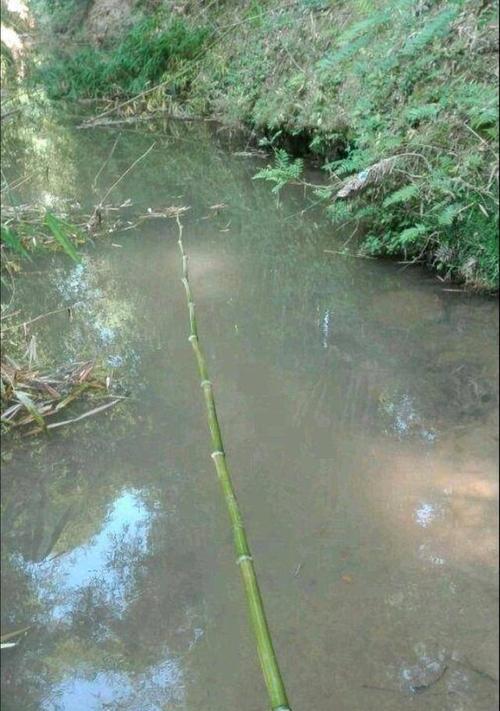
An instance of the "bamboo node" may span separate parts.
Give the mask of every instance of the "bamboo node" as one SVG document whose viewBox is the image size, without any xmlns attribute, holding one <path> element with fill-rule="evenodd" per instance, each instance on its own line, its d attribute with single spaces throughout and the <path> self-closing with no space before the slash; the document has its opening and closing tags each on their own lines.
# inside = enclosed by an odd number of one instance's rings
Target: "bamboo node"
<svg viewBox="0 0 500 711">
<path fill-rule="evenodd" d="M 207 386 L 212 387 L 212 384 L 210 380 L 206 379 L 200 383 L 200 386 L 203 388 Z"/>
<path fill-rule="evenodd" d="M 242 555 L 236 560 L 236 564 L 239 565 L 243 562 L 246 561 L 253 561 L 253 560 L 252 556 L 248 555 Z M 279 711 L 279 709 L 275 710 L 278 711 Z"/>
<path fill-rule="evenodd" d="M 197 341 L 197 336 L 195 334 L 191 334 L 188 339 L 188 341 L 192 343 L 192 342 Z"/>
<path fill-rule="evenodd" d="M 218 450 L 220 451 L 215 451 L 211 453 L 211 457 L 215 460 L 218 456 L 225 456 L 223 451 Z"/>
</svg>

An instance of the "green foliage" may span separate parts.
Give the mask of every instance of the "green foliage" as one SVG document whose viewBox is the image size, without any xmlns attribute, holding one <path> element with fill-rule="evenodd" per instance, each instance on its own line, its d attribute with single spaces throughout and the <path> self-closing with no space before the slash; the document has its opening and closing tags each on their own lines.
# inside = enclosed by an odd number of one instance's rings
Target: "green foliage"
<svg viewBox="0 0 500 711">
<path fill-rule="evenodd" d="M 173 20 L 166 28 L 160 28 L 157 17 L 153 16 L 135 24 L 114 47 L 107 50 L 100 50 L 91 46 L 84 47 L 77 53 L 56 58 L 51 57 L 34 72 L 34 80 L 44 84 L 50 98 L 60 98 L 66 96 L 73 98 L 84 96 L 94 98 L 109 96 L 128 96 L 136 94 L 162 81 L 168 72 L 178 67 L 181 62 L 186 62 L 195 58 L 207 36 L 207 28 L 192 28 L 184 21 L 180 19 Z M 180 89 L 173 81 L 172 91 Z"/>
<path fill-rule="evenodd" d="M 72 225 L 69 224 L 49 211 L 46 211 L 45 218 L 45 224 L 54 238 L 68 256 L 75 262 L 79 262 L 80 258 L 71 240 L 71 234 L 74 229 Z"/>
<path fill-rule="evenodd" d="M 8 223 L 6 219 L 1 226 L 1 245 L 13 256 L 30 258 L 30 252 L 35 246 L 46 247 L 54 243 L 59 247 L 75 262 L 80 262 L 80 256 L 72 240 L 75 235 L 80 236 L 76 227 L 60 217 L 47 210 L 35 221 L 32 216 L 28 221 L 24 219 L 21 213 L 14 222 Z M 10 262 L 6 259 L 4 266 L 8 269 Z"/>
<path fill-rule="evenodd" d="M 23 246 L 21 238 L 19 236 L 10 226 L 2 224 L 1 229 L 1 237 L 0 237 L 2 245 L 11 250 L 16 254 L 23 257 L 27 257 L 28 253 L 24 246 Z"/>
<path fill-rule="evenodd" d="M 447 33 L 451 31 L 451 24 L 458 14 L 458 8 L 446 8 L 425 23 L 421 30 L 409 38 L 404 45 L 401 54 L 405 57 L 410 57 L 422 51 L 428 45 L 436 39 L 444 37 Z"/>
<path fill-rule="evenodd" d="M 419 224 L 411 227 L 407 228 L 397 235 L 395 242 L 396 247 L 405 249 L 412 245 L 419 243 L 419 238 L 423 235 L 427 234 L 429 228 L 424 224 Z"/>
<path fill-rule="evenodd" d="M 419 189 L 417 185 L 413 184 L 409 184 L 395 191 L 386 197 L 383 203 L 383 207 L 388 207 L 392 205 L 396 205 L 402 203 L 406 203 L 412 198 L 419 195 Z"/>
<path fill-rule="evenodd" d="M 496 226 L 498 212 L 496 155 L 498 147 L 498 90 L 492 79 L 496 62 L 492 37 L 493 13 L 489 6 L 482 10 L 470 0 L 435 0 L 416 11 L 415 3 L 404 0 L 353 3 L 340 33 L 325 25 L 324 34 L 330 41 L 322 54 L 304 65 L 305 75 L 312 63 L 321 101 L 317 102 L 319 117 L 309 121 L 316 126 L 310 147 L 328 154 L 328 135 L 336 137 L 329 144 L 346 146 L 345 156 L 325 162 L 325 169 L 335 180 L 333 186 L 364 174 L 385 158 L 395 158 L 395 170 L 349 195 L 347 199 L 330 202 L 335 190 L 315 191 L 319 198 L 330 201 L 326 211 L 335 224 L 358 221 L 369 227 L 362 249 L 366 254 L 402 254 L 409 259 L 424 259 L 448 275 L 481 285 L 498 286 L 498 266 Z M 345 128 L 332 130 L 332 113 L 342 113 Z M 287 111 L 288 132 L 293 124 L 293 113 Z M 480 222 L 482 229 L 470 228 Z M 272 101 L 269 89 L 265 100 Z"/>
<path fill-rule="evenodd" d="M 499 2 L 479 3 L 474 0 L 351 0 L 303 0 L 299 2 L 251 0 L 247 3 L 209 3 L 201 14 L 199 3 L 189 3 L 186 19 L 172 21 L 157 14 L 135 25 L 120 41 L 102 51 L 86 47 L 75 56 L 45 63 L 40 70 L 52 96 L 126 97 L 170 76 L 169 90 L 199 112 L 251 127 L 267 147 L 309 148 L 314 154 L 325 156 L 325 170 L 332 178 L 332 186 L 351 179 L 388 158 L 396 158 L 395 170 L 343 200 L 332 200 L 336 190 L 325 188 L 319 196 L 328 203 L 327 211 L 333 222 L 360 221 L 367 227 L 366 252 L 376 254 L 404 254 L 407 258 L 424 259 L 447 275 L 494 287 L 498 284 L 497 240 L 495 231 L 497 219 L 498 90 L 494 80 L 497 69 L 495 29 Z M 277 194 L 287 182 L 298 180 L 303 166 L 278 152 L 273 166 L 262 170 L 257 177 L 270 181 Z M 207 30 L 195 25 L 201 18 L 211 29 L 211 44 L 206 43 Z M 176 82 L 172 77 L 180 66 L 184 73 Z M 61 9 L 62 0 L 50 0 Z"/>
<path fill-rule="evenodd" d="M 405 112 L 404 116 L 410 125 L 415 126 L 419 124 L 420 122 L 435 119 L 439 113 L 440 107 L 435 104 L 425 104 L 418 106 L 412 106 Z"/>
<path fill-rule="evenodd" d="M 463 205 L 459 204 L 449 204 L 439 213 L 437 218 L 439 226 L 451 226 L 457 216 L 463 208 Z"/>
<path fill-rule="evenodd" d="M 299 158 L 292 160 L 285 150 L 279 149 L 275 151 L 275 159 L 274 166 L 268 166 L 254 175 L 254 179 L 261 179 L 274 183 L 272 192 L 278 194 L 287 183 L 294 182 L 300 179 L 303 171 L 303 160 Z"/>
</svg>

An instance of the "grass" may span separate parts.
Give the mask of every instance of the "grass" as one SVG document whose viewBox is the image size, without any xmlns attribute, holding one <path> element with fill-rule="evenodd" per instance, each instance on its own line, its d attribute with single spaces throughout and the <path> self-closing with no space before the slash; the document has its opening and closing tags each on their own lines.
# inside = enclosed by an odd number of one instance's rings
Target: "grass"
<svg viewBox="0 0 500 711">
<path fill-rule="evenodd" d="M 89 45 L 76 52 L 61 53 L 42 64 L 35 70 L 33 79 L 44 85 L 50 98 L 95 98 L 112 97 L 117 98 L 133 96 L 162 81 L 167 71 L 175 70 L 184 62 L 188 62 L 196 56 L 207 36 L 207 29 L 203 27 L 193 28 L 181 19 L 174 19 L 165 27 L 161 26 L 159 16 L 154 15 L 138 22 L 114 45 L 103 50 Z M 175 93 L 186 89 L 187 81 L 185 77 L 181 81 L 171 86 L 169 90 Z"/>
</svg>

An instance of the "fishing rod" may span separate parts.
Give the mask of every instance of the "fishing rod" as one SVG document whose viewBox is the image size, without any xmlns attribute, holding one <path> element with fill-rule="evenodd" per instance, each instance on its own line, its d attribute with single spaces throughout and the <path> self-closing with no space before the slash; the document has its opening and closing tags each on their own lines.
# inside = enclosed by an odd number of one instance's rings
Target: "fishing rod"
<svg viewBox="0 0 500 711">
<path fill-rule="evenodd" d="M 236 556 L 236 561 L 241 573 L 248 606 L 251 624 L 255 635 L 258 654 L 272 711 L 291 711 L 272 641 L 250 549 L 247 539 L 242 517 L 236 497 L 226 459 L 222 436 L 217 414 L 213 388 L 199 339 L 195 310 L 189 278 L 188 267 L 188 257 L 184 249 L 182 238 L 183 228 L 179 216 L 186 208 L 172 208 L 170 214 L 176 218 L 179 233 L 178 242 L 182 260 L 182 282 L 185 289 L 189 314 L 190 334 L 188 339 L 192 346 L 196 359 L 206 406 L 208 423 L 210 431 L 213 450 L 211 455 L 222 489 L 232 526 Z"/>
</svg>

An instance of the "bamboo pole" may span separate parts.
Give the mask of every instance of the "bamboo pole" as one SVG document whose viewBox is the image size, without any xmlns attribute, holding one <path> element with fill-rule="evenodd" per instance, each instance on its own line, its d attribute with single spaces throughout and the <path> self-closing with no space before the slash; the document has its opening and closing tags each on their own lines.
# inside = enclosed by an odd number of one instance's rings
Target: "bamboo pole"
<svg viewBox="0 0 500 711">
<path fill-rule="evenodd" d="M 179 215 L 183 211 L 181 207 L 175 214 L 179 232 L 178 243 L 182 259 L 182 282 L 186 292 L 190 329 L 189 339 L 196 358 L 207 411 L 207 415 L 213 449 L 211 456 L 220 482 L 230 518 L 233 532 L 235 549 L 237 557 L 236 562 L 241 572 L 248 605 L 251 624 L 255 634 L 258 654 L 272 711 L 291 711 L 274 649 L 255 570 L 240 510 L 237 501 L 227 463 L 216 408 L 212 384 L 210 380 L 206 363 L 199 341 L 195 310 L 188 274 L 188 258 L 184 250 L 182 238 L 183 230 Z"/>
</svg>

